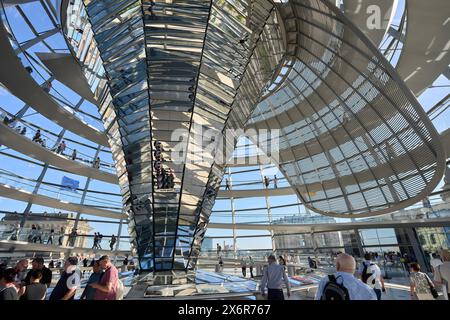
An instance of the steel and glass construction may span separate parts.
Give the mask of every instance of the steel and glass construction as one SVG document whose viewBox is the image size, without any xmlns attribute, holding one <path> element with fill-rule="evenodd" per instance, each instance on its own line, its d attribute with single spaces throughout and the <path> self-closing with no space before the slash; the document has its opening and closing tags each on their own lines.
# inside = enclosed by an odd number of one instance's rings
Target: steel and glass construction
<svg viewBox="0 0 450 320">
<path fill-rule="evenodd" d="M 281 172 L 284 186 L 273 193 L 294 194 L 305 207 L 320 214 L 338 218 L 358 218 L 376 216 L 408 207 L 430 194 L 440 182 L 445 168 L 446 154 L 440 136 L 414 95 L 424 88 L 419 84 L 422 73 L 413 78 L 414 92 L 405 83 L 406 63 L 391 51 L 402 45 L 408 51 L 408 44 L 403 42 L 405 30 L 415 26 L 414 14 L 408 18 L 406 7 L 398 29 L 389 30 L 392 41 L 385 49 L 379 49 L 385 31 L 370 32 L 360 15 L 351 13 L 356 1 L 302 0 L 120 0 L 61 0 L 50 15 L 55 17 L 54 29 L 36 34 L 36 43 L 56 34 L 62 35 L 68 50 L 34 53 L 52 73 L 50 80 L 33 78 L 40 69 L 31 74 L 26 68 L 30 55 L 26 44 L 17 45 L 11 34 L 14 24 L 4 13 L 8 6 L 18 6 L 18 1 L 2 1 L 0 44 L 2 74 L 0 81 L 9 91 L 48 119 L 61 125 L 63 131 L 47 139 L 57 147 L 63 139 L 66 129 L 96 144 L 95 151 L 87 161 L 73 162 L 34 145 L 7 128 L 1 127 L 1 143 L 41 161 L 83 176 L 119 186 L 120 206 L 97 206 L 87 209 L 90 214 L 127 222 L 131 245 L 139 260 L 141 270 L 149 271 L 188 270 L 195 269 L 216 197 L 246 197 L 232 191 L 219 191 L 226 169 L 226 150 L 234 149 L 239 138 L 239 130 L 265 131 L 276 130 L 280 131 L 279 152 L 274 156 L 258 138 L 248 137 Z M 32 202 L 66 209 L 68 205 L 37 193 L 46 171 L 41 176 L 28 181 L 33 184 Z M 48 83 L 55 78 L 75 92 L 80 101 L 63 101 Z M 87 122 L 81 108 L 86 100 L 96 106 L 100 116 Z M 381 10 L 388 21 L 393 14 L 393 1 L 380 1 Z M 449 60 L 448 55 L 440 59 L 435 74 Z M 80 202 L 89 201 L 88 181 Z M 2 193 L 14 198 L 16 191 L 1 187 Z M 210 138 L 199 141 L 196 137 L 207 130 Z M 99 156 L 112 159 L 110 163 L 96 163 Z M 34 130 L 40 129 L 25 120 L 20 120 Z M 259 194 L 259 190 L 249 191 L 248 196 Z M 182 155 L 181 160 L 174 157 L 175 151 Z M 14 71 L 21 80 L 11 79 Z M 210 149 L 210 143 L 216 143 L 218 148 Z M 87 208 L 72 207 L 80 212 Z"/>
</svg>

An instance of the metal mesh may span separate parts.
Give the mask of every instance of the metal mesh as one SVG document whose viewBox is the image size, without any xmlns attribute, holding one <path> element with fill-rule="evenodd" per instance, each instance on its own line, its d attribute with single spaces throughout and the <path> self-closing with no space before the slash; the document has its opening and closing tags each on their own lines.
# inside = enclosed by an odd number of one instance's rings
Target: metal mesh
<svg viewBox="0 0 450 320">
<path fill-rule="evenodd" d="M 396 210 L 421 199 L 436 186 L 442 174 L 444 157 L 437 133 L 418 103 L 388 63 L 368 40 L 330 3 L 318 0 L 296 1 L 278 6 L 280 13 L 284 19 L 289 47 L 296 46 L 292 53 L 293 67 L 282 88 L 260 103 L 252 116 L 250 126 L 256 128 L 281 128 L 280 155 L 280 167 L 306 206 L 317 212 L 334 216 L 342 216 L 348 214 L 363 216 L 380 214 Z"/>
</svg>

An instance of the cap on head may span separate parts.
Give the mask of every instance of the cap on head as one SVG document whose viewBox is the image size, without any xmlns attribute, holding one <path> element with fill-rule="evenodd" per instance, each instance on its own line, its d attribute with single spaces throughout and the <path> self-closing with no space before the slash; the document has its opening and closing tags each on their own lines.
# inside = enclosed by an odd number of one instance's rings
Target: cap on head
<svg viewBox="0 0 450 320">
<path fill-rule="evenodd" d="M 269 255 L 268 257 L 268 261 L 272 261 L 275 262 L 276 260 L 275 256 L 273 255 Z"/>
</svg>

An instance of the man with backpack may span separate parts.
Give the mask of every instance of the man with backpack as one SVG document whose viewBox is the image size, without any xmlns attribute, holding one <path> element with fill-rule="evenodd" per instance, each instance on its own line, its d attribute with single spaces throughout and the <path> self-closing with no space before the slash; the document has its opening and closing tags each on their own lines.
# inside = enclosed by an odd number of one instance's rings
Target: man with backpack
<svg viewBox="0 0 450 320">
<path fill-rule="evenodd" d="M 48 300 L 73 300 L 77 290 L 80 286 L 81 282 L 81 275 L 80 271 L 77 267 L 78 261 L 77 257 L 69 257 L 65 262 L 64 267 L 64 271 L 61 276 L 59 280 L 53 290 Z"/>
<path fill-rule="evenodd" d="M 372 254 L 367 252 L 364 256 L 364 260 L 361 264 L 359 270 L 358 270 L 361 276 L 361 281 L 371 287 L 374 291 L 377 297 L 377 300 L 381 300 L 381 295 L 382 291 L 385 292 L 384 280 L 381 275 L 381 271 L 378 265 L 372 262 Z"/>
<path fill-rule="evenodd" d="M 377 298 L 375 292 L 368 286 L 354 276 L 354 274 L 356 267 L 356 263 L 354 258 L 347 254 L 343 253 L 338 255 L 336 262 L 336 268 L 337 272 L 333 275 L 329 275 L 321 279 L 315 296 L 315 300 L 376 300 Z"/>
<path fill-rule="evenodd" d="M 261 293 L 264 298 L 265 294 L 265 288 L 267 287 L 268 296 L 268 300 L 284 300 L 284 296 L 282 288 L 283 281 L 285 285 L 287 290 L 287 296 L 290 297 L 290 284 L 287 276 L 285 272 L 284 267 L 276 263 L 276 259 L 274 255 L 270 255 L 268 258 L 269 265 L 265 267 L 263 271 L 263 275 L 260 286 Z"/>
</svg>

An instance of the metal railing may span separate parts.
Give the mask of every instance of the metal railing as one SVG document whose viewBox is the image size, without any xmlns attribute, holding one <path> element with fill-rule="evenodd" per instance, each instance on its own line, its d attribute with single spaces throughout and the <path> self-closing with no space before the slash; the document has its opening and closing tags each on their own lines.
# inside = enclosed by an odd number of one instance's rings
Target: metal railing
<svg viewBox="0 0 450 320">
<path fill-rule="evenodd" d="M 58 137 L 53 133 L 22 119 L 18 119 L 12 114 L 0 107 L 0 114 L 3 113 L 0 117 L 0 121 L 5 125 L 3 121 L 7 115 L 9 119 L 14 119 L 13 125 L 9 124 L 7 126 L 23 136 L 29 139 L 33 142 L 50 151 L 56 153 L 58 146 Z M 95 158 L 81 152 L 77 151 L 74 159 L 73 154 L 75 148 L 68 147 L 67 144 L 64 152 L 58 153 L 63 156 L 64 156 L 70 160 L 76 161 L 86 165 L 94 166 L 95 162 Z M 100 168 L 110 173 L 115 174 L 116 172 L 114 164 L 100 161 Z M 46 143 L 33 141 L 33 140 L 38 130 L 40 131 L 40 140 Z M 26 128 L 26 132 L 22 133 L 24 128 Z"/>
<path fill-rule="evenodd" d="M 67 188 L 61 185 L 51 184 L 46 182 L 42 182 L 37 194 L 57 199 L 61 201 L 68 201 L 79 205 L 83 197 L 82 192 L 67 191 Z M 25 190 L 29 192 L 33 192 L 38 182 L 34 180 L 19 176 L 11 172 L 1 169 L 0 170 L 0 183 L 2 184 L 11 186 L 17 189 Z M 109 199 L 105 199 L 105 197 L 98 197 L 90 195 L 85 195 L 83 206 L 90 206 L 98 208 L 104 208 L 116 211 L 122 211 L 122 205 L 120 201 L 116 201 Z"/>
<path fill-rule="evenodd" d="M 111 249 L 111 242 L 112 235 L 104 235 L 100 241 L 94 242 L 94 234 L 78 234 L 74 237 L 69 233 L 65 233 L 60 230 L 56 230 L 52 234 L 50 229 L 17 228 L 13 226 L 8 226 L 2 225 L 0 231 L 0 240 L 25 242 L 45 245 L 55 247 L 73 247 L 78 249 L 112 251 L 131 251 L 131 249 L 128 236 L 121 236 L 119 244 L 117 248 L 117 242 L 120 238 L 116 236 L 116 241 L 113 245 L 113 249 Z"/>
<path fill-rule="evenodd" d="M 10 23 L 10 18 L 5 9 L 2 1 L 0 1 L 0 14 L 2 15 L 5 25 L 10 32 L 10 41 L 18 56 L 23 55 L 23 57 L 19 57 L 25 69 L 27 67 L 34 71 L 30 74 L 37 83 L 44 83 L 52 80 L 52 77 L 49 77 L 42 74 L 42 70 L 49 75 L 51 74 L 43 64 L 34 57 L 34 50 L 28 49 L 23 49 L 21 44 L 17 39 L 15 32 L 17 28 L 13 28 Z M 62 108 L 73 114 L 82 121 L 100 130 L 104 130 L 103 125 L 100 119 L 90 114 L 75 109 L 75 105 L 64 94 L 53 88 L 49 88 L 51 89 L 47 92 L 55 102 L 57 104 Z M 47 46 L 40 46 L 40 52 L 42 52 L 43 48 L 51 48 L 55 41 L 49 42 L 46 43 Z M 64 52 L 61 48 L 53 48 L 48 52 Z M 60 40 L 65 41 L 61 33 L 57 32 L 55 34 L 60 36 Z M 28 24 L 29 23 L 25 20 L 18 19 L 17 21 L 24 21 Z M 65 52 L 71 52 L 66 47 Z M 62 41 L 57 41 L 58 45 Z M 30 26 L 29 26 L 32 31 L 34 29 Z M 58 28 L 58 25 L 53 27 Z"/>
</svg>

